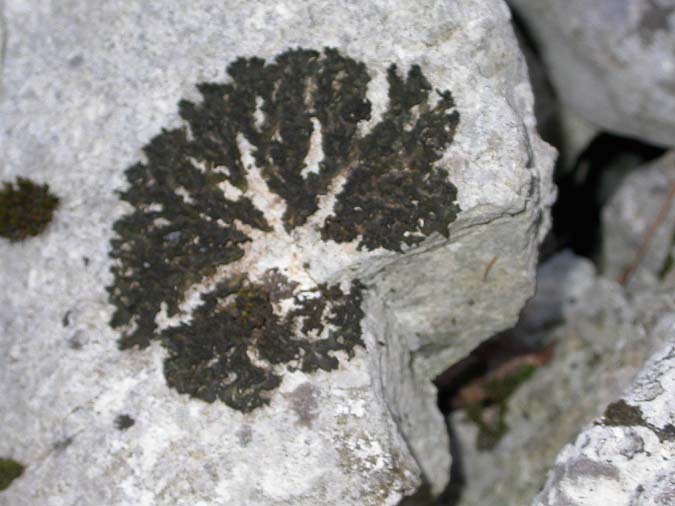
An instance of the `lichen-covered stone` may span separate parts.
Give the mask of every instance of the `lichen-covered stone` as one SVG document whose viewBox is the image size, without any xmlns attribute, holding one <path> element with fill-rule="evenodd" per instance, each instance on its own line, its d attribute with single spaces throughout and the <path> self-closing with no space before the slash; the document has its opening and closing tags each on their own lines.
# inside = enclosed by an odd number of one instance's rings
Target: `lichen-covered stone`
<svg viewBox="0 0 675 506">
<path fill-rule="evenodd" d="M 217 397 L 238 410 L 249 411 L 268 402 L 263 393 L 278 386 L 282 378 L 270 368 L 283 363 L 306 372 L 336 369 L 338 362 L 333 353 L 344 350 L 351 358 L 354 346 L 361 345 L 361 287 L 351 282 L 345 293 L 338 285 L 315 284 L 298 266 L 310 265 L 314 251 L 303 252 L 305 257 L 288 259 L 269 246 L 271 259 L 249 258 L 259 248 L 256 243 L 286 245 L 300 241 L 301 227 L 319 228 L 322 240 L 340 243 L 358 242 L 358 249 L 399 251 L 420 243 L 434 232 L 446 237 L 459 210 L 456 187 L 449 181 L 447 171 L 434 165 L 452 142 L 460 118 L 449 90 L 439 91 L 435 105 L 430 104 L 431 86 L 417 64 L 402 78 L 393 64 L 387 71 L 389 108 L 366 135 L 358 135 L 358 126 L 370 118 L 372 103 L 365 97 L 370 77 L 364 65 L 340 54 L 336 49 L 314 50 L 297 49 L 284 52 L 267 65 L 261 58 L 238 59 L 228 67 L 231 84 L 202 83 L 198 87 L 204 99 L 198 104 L 182 100 L 179 109 L 189 128 L 169 130 L 153 138 L 145 149 L 147 160 L 126 170 L 130 187 L 120 195 L 136 209 L 114 224 L 113 252 L 115 281 L 109 290 L 117 310 L 112 318 L 112 326 L 126 328 L 120 347 L 145 346 L 157 336 L 171 352 L 164 365 L 169 386 L 212 403 Z M 159 330 L 156 319 L 164 303 L 168 317 L 176 317 L 190 287 L 206 281 L 213 287 L 187 323 Z M 333 212 L 309 223 L 319 210 L 319 198 L 335 197 Z M 263 184 L 269 197 L 283 200 L 283 215 L 274 216 L 259 185 Z M 266 366 L 254 364 L 246 351 L 253 346 Z M 310 150 L 322 152 L 321 160 L 308 161 Z M 257 274 L 252 262 L 267 266 Z"/>
<path fill-rule="evenodd" d="M 560 453 L 544 487 L 534 502 L 534 506 L 549 506 L 568 505 L 589 506 L 603 503 L 652 506 L 671 505 L 675 497 L 675 401 L 672 394 L 675 383 L 675 342 L 673 338 L 673 320 L 667 328 L 668 343 L 653 355 L 628 391 L 620 398 L 609 404 L 603 413 Z"/>
<path fill-rule="evenodd" d="M 504 3 L 484 0 L 387 2 L 295 1 L 104 3 L 69 0 L 52 4 L 6 0 L 5 13 L 9 30 L 0 114 L 9 126 L 0 131 L 3 179 L 25 174 L 48 183 L 63 202 L 53 232 L 17 246 L 1 242 L 0 382 L 11 386 L 0 399 L 3 422 L 0 455 L 11 455 L 27 466 L 24 475 L 2 494 L 9 504 L 205 505 L 393 505 L 423 481 L 435 495 L 446 485 L 450 461 L 447 436 L 431 379 L 483 339 L 512 324 L 532 288 L 538 245 L 547 229 L 554 153 L 535 133 L 531 91 Z"/>
</svg>

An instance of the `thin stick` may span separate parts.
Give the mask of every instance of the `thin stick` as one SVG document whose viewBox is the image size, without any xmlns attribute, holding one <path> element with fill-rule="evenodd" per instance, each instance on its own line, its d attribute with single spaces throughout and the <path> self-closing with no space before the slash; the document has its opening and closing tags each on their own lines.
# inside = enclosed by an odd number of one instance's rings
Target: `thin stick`
<svg viewBox="0 0 675 506">
<path fill-rule="evenodd" d="M 642 238 L 640 248 L 630 264 L 626 268 L 617 281 L 622 285 L 626 284 L 646 253 L 656 232 L 665 219 L 675 199 L 675 180 L 671 186 L 670 190 L 659 211 L 658 215 Z"/>
<path fill-rule="evenodd" d="M 484 283 L 487 279 L 488 275 L 498 259 L 498 256 L 494 256 L 491 260 L 487 265 L 484 271 L 483 277 L 483 281 Z"/>
</svg>

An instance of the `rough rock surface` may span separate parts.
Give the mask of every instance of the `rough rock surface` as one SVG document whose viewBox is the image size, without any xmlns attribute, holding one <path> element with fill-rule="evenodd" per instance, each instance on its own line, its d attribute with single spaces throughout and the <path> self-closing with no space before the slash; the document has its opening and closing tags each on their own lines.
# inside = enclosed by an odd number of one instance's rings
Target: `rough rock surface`
<svg viewBox="0 0 675 506">
<path fill-rule="evenodd" d="M 669 152 L 662 157 L 644 166 L 636 167 L 623 180 L 612 198 L 603 210 L 602 223 L 603 244 L 602 259 L 603 274 L 610 279 L 620 279 L 629 267 L 634 267 L 628 280 L 630 289 L 637 289 L 668 280 L 672 274 L 672 257 L 675 233 L 675 206 L 669 196 L 675 182 L 675 153 Z M 636 260 L 648 234 L 650 237 L 647 247 L 636 264 Z M 653 228 L 653 235 L 649 233 Z"/>
<path fill-rule="evenodd" d="M 584 426 L 597 416 L 627 388 L 648 357 L 672 337 L 675 320 L 675 303 L 672 299 L 672 290 L 651 290 L 627 296 L 617 283 L 595 276 L 593 265 L 587 260 L 567 252 L 554 257 L 540 268 L 537 294 L 527 306 L 523 316 L 533 336 L 553 341 L 555 346 L 553 359 L 534 373 L 508 400 L 504 420 L 508 431 L 490 451 L 480 451 L 475 448 L 479 432 L 461 411 L 453 415 L 453 426 L 462 444 L 462 461 L 467 484 L 460 502 L 462 506 L 495 506 L 529 504 L 543 485 L 559 451 L 575 437 Z M 598 495 L 597 502 L 584 502 L 579 504 L 606 504 Z M 582 479 L 593 479 L 591 469 Z M 534 320 L 530 314 L 539 315 Z"/>
<path fill-rule="evenodd" d="M 600 504 L 654 506 L 668 505 L 675 503 L 675 395 L 675 356 L 674 321 L 671 317 L 667 330 L 668 343 L 653 355 L 628 392 L 608 405 L 601 416 L 561 452 L 545 486 L 533 504 L 537 506 L 590 506 Z"/>
<path fill-rule="evenodd" d="M 523 17 L 541 46 L 542 52 L 561 101 L 585 119 L 608 130 L 659 145 L 673 146 L 675 135 L 675 64 L 672 57 L 675 40 L 675 0 L 597 0 L 591 4 L 583 0 L 510 0 L 511 4 Z"/>
<path fill-rule="evenodd" d="M 553 151 L 535 134 L 531 92 L 505 4 L 492 1 L 401 1 L 393 11 L 386 1 L 356 5 L 350 2 L 134 2 L 95 4 L 80 0 L 53 3 L 5 1 L 8 42 L 3 72 L 0 143 L 2 179 L 25 175 L 49 185 L 62 204 L 45 234 L 18 244 L 1 243 L 0 382 L 11 386 L 0 399 L 3 416 L 0 457 L 12 457 L 27 469 L 0 497 L 0 504 L 204 505 L 209 504 L 394 504 L 423 479 L 438 493 L 446 483 L 450 461 L 447 438 L 430 379 L 490 335 L 511 325 L 532 289 L 537 247 L 548 227 Z"/>
</svg>

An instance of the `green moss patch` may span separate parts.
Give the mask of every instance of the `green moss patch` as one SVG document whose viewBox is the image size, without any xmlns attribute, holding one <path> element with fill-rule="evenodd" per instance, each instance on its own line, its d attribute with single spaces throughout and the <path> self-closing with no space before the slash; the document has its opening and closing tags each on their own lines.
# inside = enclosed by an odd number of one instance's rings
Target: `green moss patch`
<svg viewBox="0 0 675 506">
<path fill-rule="evenodd" d="M 48 225 L 59 202 L 58 198 L 49 192 L 48 184 L 38 185 L 26 178 L 17 178 L 15 183 L 3 182 L 3 187 L 0 191 L 0 235 L 12 241 L 18 241 L 40 234 Z"/>
<path fill-rule="evenodd" d="M 21 464 L 12 459 L 4 458 L 0 458 L 0 491 L 7 489 L 15 479 L 19 477 L 23 474 L 25 467 Z"/>
</svg>

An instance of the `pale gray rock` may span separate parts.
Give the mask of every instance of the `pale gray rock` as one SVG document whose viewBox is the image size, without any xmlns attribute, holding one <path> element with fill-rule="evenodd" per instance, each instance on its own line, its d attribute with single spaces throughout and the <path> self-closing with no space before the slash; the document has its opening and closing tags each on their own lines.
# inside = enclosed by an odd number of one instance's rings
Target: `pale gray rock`
<svg viewBox="0 0 675 506">
<path fill-rule="evenodd" d="M 539 44 L 561 101 L 586 120 L 607 130 L 659 145 L 673 146 L 675 135 L 675 63 L 672 56 L 675 43 L 675 2 L 671 0 L 600 0 L 590 3 L 583 0 L 510 0 L 511 5 L 522 15 Z"/>
<path fill-rule="evenodd" d="M 557 169 L 564 171 L 571 168 L 578 157 L 589 144 L 599 131 L 598 127 L 589 123 L 577 115 L 568 107 L 561 103 L 554 89 L 550 79 L 548 70 L 540 55 L 532 45 L 532 41 L 521 32 L 516 24 L 514 28 L 527 63 L 530 79 L 535 97 L 535 111 L 538 131 L 545 141 L 555 146 L 559 153 Z"/>
<path fill-rule="evenodd" d="M 623 278 L 628 269 L 632 269 L 627 281 L 629 289 L 637 289 L 667 281 L 672 270 L 668 266 L 674 245 L 673 240 L 675 236 L 675 208 L 672 201 L 668 205 L 670 192 L 675 182 L 675 153 L 669 152 L 662 157 L 643 166 L 635 167 L 622 181 L 602 213 L 602 232 L 603 242 L 601 262 L 604 276 L 613 279 Z M 648 245 L 641 253 L 644 244 Z"/>
<path fill-rule="evenodd" d="M 450 463 L 448 440 L 431 379 L 493 333 L 513 325 L 532 289 L 538 246 L 549 226 L 554 151 L 536 135 L 531 91 L 505 3 L 492 1 L 400 1 L 394 10 L 388 2 L 253 1 L 247 2 L 129 2 L 96 4 L 81 0 L 54 2 L 5 0 L 7 43 L 0 108 L 0 175 L 5 180 L 24 175 L 49 184 L 62 203 L 45 234 L 22 243 L 0 242 L 0 367 L 2 430 L 0 453 L 26 465 L 25 473 L 0 495 L 1 505 L 282 505 L 394 505 L 424 479 L 438 493 L 447 481 Z M 208 221 L 252 238 L 242 257 L 188 283 L 178 309 L 145 296 L 126 306 L 119 279 L 129 275 L 143 295 L 155 285 L 175 287 L 165 276 L 138 278 L 158 257 L 152 253 L 142 264 L 117 264 L 108 256 L 116 251 L 119 258 L 166 225 L 167 206 L 150 199 L 135 209 L 115 192 L 127 190 L 146 199 L 145 188 L 156 188 L 157 179 L 130 186 L 124 171 L 139 160 L 141 176 L 157 164 L 144 146 L 163 130 L 186 126 L 176 107 L 181 98 L 200 104 L 197 82 L 231 83 L 225 69 L 239 57 L 273 59 L 297 47 L 321 51 L 325 45 L 366 66 L 371 119 L 358 122 L 358 135 L 367 136 L 389 108 L 387 73 L 393 63 L 402 77 L 416 64 L 433 89 L 451 91 L 459 117 L 452 143 L 442 145 L 434 165 L 448 172 L 432 189 L 453 183 L 460 212 L 450 226 L 429 232 L 422 221 L 392 246 L 358 247 L 378 234 L 323 240 L 321 228 L 332 215 L 353 167 L 340 167 L 340 174 L 303 227 L 283 220 L 290 205 L 272 191 L 246 136 L 236 138 L 247 185 L 228 184 L 236 166 L 205 163 L 198 152 L 185 162 L 185 170 L 226 179 L 213 199 L 254 203 L 231 222 Z M 262 353 L 266 335 L 251 334 L 239 356 L 247 366 L 208 385 L 198 383 L 231 357 L 217 353 L 217 339 L 199 349 L 209 359 L 189 367 L 195 356 L 180 351 L 183 332 L 206 322 L 198 312 L 218 284 L 243 274 L 253 295 L 280 273 L 290 281 L 266 292 L 272 322 L 306 307 L 300 293 L 316 294 L 321 284 L 344 288 L 363 282 L 363 303 L 346 314 L 365 313 L 358 325 L 364 345 L 345 349 L 344 334 L 322 358 L 339 364 L 335 370 L 301 370 L 306 352 L 341 330 L 332 306 L 319 313 L 319 323 L 304 336 L 302 316 L 282 335 L 287 346 L 305 346 L 287 360 Z M 174 186 L 169 202 L 199 221 L 211 208 L 195 213 L 201 189 Z M 301 176 L 321 172 L 322 144 L 315 114 Z M 231 320 L 248 317 L 243 291 L 211 301 Z M 163 335 L 142 349 L 118 349 L 118 339 L 134 334 L 143 324 Z M 279 380 L 256 394 L 230 386 L 252 370 Z M 111 228 L 133 212 L 161 214 L 145 229 Z M 125 325 L 109 326 L 115 310 L 105 287 L 119 294 L 117 309 L 134 313 Z M 178 228 L 163 237 L 168 249 L 190 231 Z M 255 105 L 254 128 L 263 129 L 267 122 L 264 106 Z M 208 401 L 213 387 L 227 400 L 208 403 L 182 393 L 189 390 Z M 351 102 L 341 118 L 363 113 L 362 102 Z M 262 215 L 270 226 L 263 231 L 245 222 Z M 261 403 L 253 409 L 234 409 L 241 399 Z M 186 143 L 205 139 L 192 125 Z M 308 85 L 300 96 L 305 105 L 316 89 Z M 158 142 L 161 154 L 180 143 Z M 425 108 L 414 106 L 409 118 L 418 119 Z M 446 100 L 430 93 L 431 108 Z M 339 71 L 330 88 L 341 90 Z M 292 79 L 304 66 L 279 78 Z M 186 261 L 205 253 L 197 247 Z M 110 248 L 121 233 L 124 245 Z M 177 373 L 164 375 L 170 365 Z"/>
<path fill-rule="evenodd" d="M 657 506 L 672 504 L 675 499 L 675 397 L 673 393 L 675 386 L 675 319 L 671 318 L 659 329 L 667 338 L 668 342 L 652 356 L 631 387 L 622 397 L 609 404 L 602 415 L 561 452 L 544 488 L 534 502 L 534 506 L 556 506 L 560 505 L 591 506 L 602 504 Z"/>
<path fill-rule="evenodd" d="M 539 368 L 527 382 L 523 383 L 507 401 L 507 409 L 504 418 L 508 430 L 494 448 L 488 451 L 476 450 L 478 430 L 461 411 L 453 415 L 453 426 L 462 443 L 462 455 L 466 484 L 460 506 L 496 506 L 529 504 L 541 489 L 558 453 L 595 417 L 601 415 L 607 405 L 616 400 L 630 384 L 649 356 L 671 338 L 675 307 L 670 290 L 651 290 L 628 297 L 620 285 L 595 275 L 591 262 L 568 253 L 563 253 L 545 263 L 539 270 L 538 293 L 530 304 L 550 308 L 536 313 L 552 315 L 547 320 L 560 323 L 547 329 L 548 338 L 555 343 L 554 355 L 549 363 Z M 593 468 L 586 472 L 578 468 L 584 479 L 593 479 Z M 581 504 L 604 504 L 598 495 L 595 501 Z M 561 316 L 554 317 L 556 305 Z M 606 504 L 629 504 L 620 502 Z"/>
</svg>

